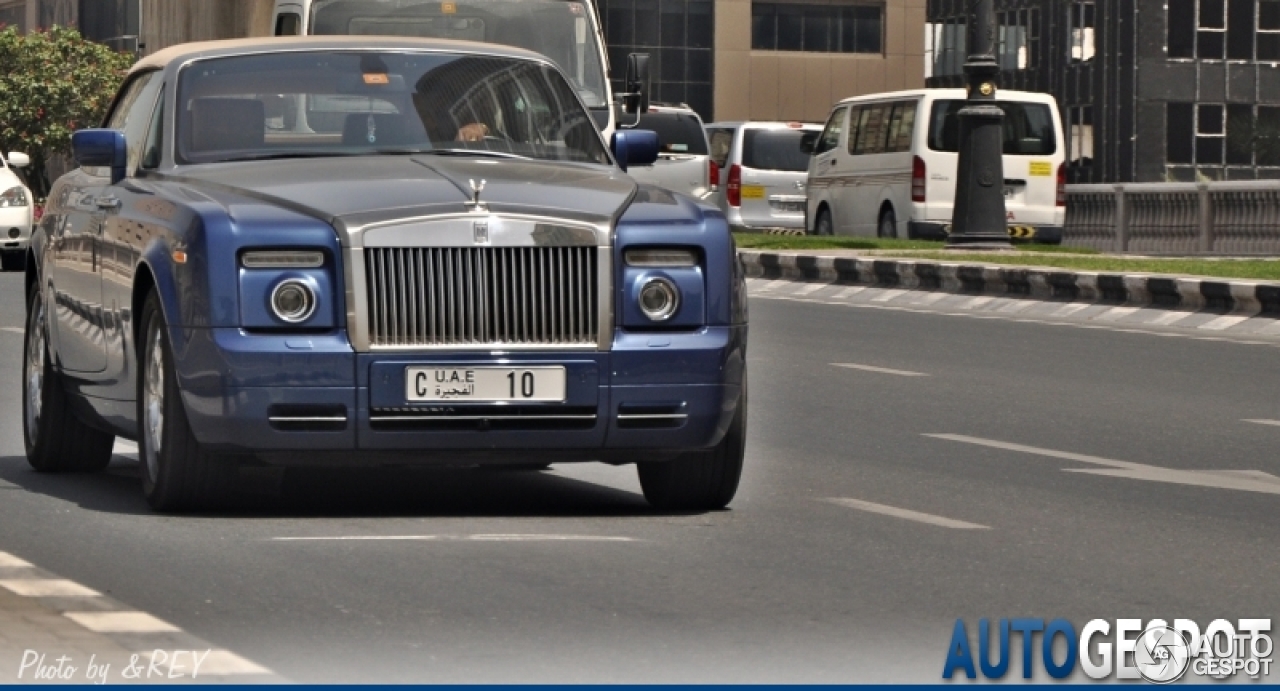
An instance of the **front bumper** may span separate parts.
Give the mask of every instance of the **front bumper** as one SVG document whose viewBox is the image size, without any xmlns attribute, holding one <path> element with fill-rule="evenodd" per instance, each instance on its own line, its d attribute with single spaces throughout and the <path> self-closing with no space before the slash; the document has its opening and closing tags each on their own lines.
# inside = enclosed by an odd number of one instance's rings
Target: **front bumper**
<svg viewBox="0 0 1280 691">
<path fill-rule="evenodd" d="M 342 335 L 287 337 L 248 334 L 238 329 L 175 330 L 172 342 L 184 344 L 175 354 L 184 403 L 196 439 L 215 450 L 255 456 L 268 463 L 287 465 L 459 464 L 594 460 L 617 463 L 670 457 L 684 451 L 711 447 L 723 437 L 743 397 L 746 326 L 660 334 L 617 331 L 611 351 L 555 351 L 354 353 Z M 412 405 L 404 400 L 404 367 L 423 364 L 473 365 L 564 365 L 568 378 L 564 403 L 514 406 L 488 404 Z"/>
<path fill-rule="evenodd" d="M 734 231 L 759 231 L 777 228 L 803 231 L 806 226 L 804 213 L 788 214 L 758 214 L 744 213 L 740 207 L 730 207 L 725 216 Z"/>
<path fill-rule="evenodd" d="M 1048 244 L 1060 244 L 1063 236 L 1063 227 L 1055 225 L 1020 224 L 1007 226 L 1011 240 L 1015 242 L 1021 241 Z M 944 240 L 949 236 L 951 224 L 942 222 L 916 221 L 909 221 L 908 226 L 908 238 L 926 240 Z"/>
</svg>

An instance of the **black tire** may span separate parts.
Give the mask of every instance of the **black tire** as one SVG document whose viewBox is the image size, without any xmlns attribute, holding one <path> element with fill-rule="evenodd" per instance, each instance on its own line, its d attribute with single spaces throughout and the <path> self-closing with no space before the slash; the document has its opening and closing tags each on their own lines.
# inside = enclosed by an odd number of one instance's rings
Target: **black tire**
<svg viewBox="0 0 1280 691">
<path fill-rule="evenodd" d="M 814 230 L 814 235 L 823 235 L 830 236 L 834 234 L 834 230 L 831 215 L 829 209 L 824 206 L 819 211 L 815 221 Z"/>
<path fill-rule="evenodd" d="M 105 468 L 111 459 L 115 436 L 85 424 L 72 410 L 60 374 L 53 366 L 47 339 L 47 315 L 40 290 L 33 288 L 28 295 L 28 314 L 24 344 L 22 379 L 23 429 L 25 451 L 29 463 L 37 472 L 97 472 Z"/>
<path fill-rule="evenodd" d="M 230 459 L 222 458 L 203 449 L 192 433 L 174 371 L 172 350 L 158 296 L 153 292 L 148 295 L 140 314 L 141 324 L 138 357 L 138 445 L 144 496 L 152 508 L 158 511 L 173 512 L 217 508 L 226 500 L 237 469 Z"/>
<path fill-rule="evenodd" d="M 721 442 L 712 449 L 691 453 L 671 461 L 638 463 L 638 474 L 645 499 L 656 509 L 667 511 L 707 511 L 723 509 L 732 501 L 738 487 L 743 465 L 746 435 L 747 398 L 744 387 L 743 396 L 731 425 Z"/>
<path fill-rule="evenodd" d="M 892 207 L 885 207 L 882 211 L 878 221 L 877 230 L 877 236 L 883 238 L 897 238 L 897 226 L 896 215 Z"/>
</svg>

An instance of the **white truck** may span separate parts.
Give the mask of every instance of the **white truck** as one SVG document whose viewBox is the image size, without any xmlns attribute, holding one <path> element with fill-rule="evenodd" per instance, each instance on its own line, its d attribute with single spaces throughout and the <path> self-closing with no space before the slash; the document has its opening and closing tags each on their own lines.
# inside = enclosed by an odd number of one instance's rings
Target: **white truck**
<svg viewBox="0 0 1280 691">
<path fill-rule="evenodd" d="M 618 126 L 609 78 L 608 60 L 594 0 L 276 0 L 273 25 L 275 35 L 365 35 L 431 37 L 499 43 L 532 50 L 553 60 L 566 74 L 607 139 Z M 648 55 L 630 54 L 627 67 L 626 94 L 620 94 L 624 112 L 633 113 L 648 111 Z"/>
</svg>

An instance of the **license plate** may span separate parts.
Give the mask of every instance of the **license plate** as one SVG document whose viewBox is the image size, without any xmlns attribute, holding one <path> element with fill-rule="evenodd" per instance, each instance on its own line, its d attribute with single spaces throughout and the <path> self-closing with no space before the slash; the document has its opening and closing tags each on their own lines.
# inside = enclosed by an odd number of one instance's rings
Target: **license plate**
<svg viewBox="0 0 1280 691">
<path fill-rule="evenodd" d="M 1005 199 L 1014 199 L 1017 195 L 1017 187 L 1005 186 L 1003 189 Z"/>
<path fill-rule="evenodd" d="M 565 368 L 560 366 L 539 367 L 406 367 L 406 401 L 515 402 L 560 402 L 565 399 L 566 381 Z"/>
<path fill-rule="evenodd" d="M 804 210 L 804 202 L 794 202 L 784 201 L 782 202 L 771 202 L 771 207 L 777 211 L 793 213 L 802 213 Z"/>
<path fill-rule="evenodd" d="M 765 188 L 760 185 L 743 185 L 741 188 L 741 197 L 745 199 L 761 199 L 765 198 Z"/>
</svg>

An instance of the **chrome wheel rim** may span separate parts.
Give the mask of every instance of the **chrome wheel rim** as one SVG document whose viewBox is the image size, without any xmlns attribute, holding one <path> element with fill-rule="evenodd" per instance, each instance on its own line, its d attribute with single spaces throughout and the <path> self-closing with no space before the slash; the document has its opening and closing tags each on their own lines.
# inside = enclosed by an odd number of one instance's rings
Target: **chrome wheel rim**
<svg viewBox="0 0 1280 691">
<path fill-rule="evenodd" d="M 28 328 L 28 337 L 26 371 L 26 403 L 25 420 L 29 439 L 33 444 L 37 438 L 43 398 L 44 368 L 46 344 L 44 333 L 44 304 L 40 304 Z"/>
<path fill-rule="evenodd" d="M 164 401 L 164 357 L 159 328 L 151 330 L 146 347 L 146 357 L 143 405 L 144 409 L 145 461 L 150 478 L 154 481 L 157 477 L 159 466 L 158 458 L 163 445 Z"/>
</svg>

